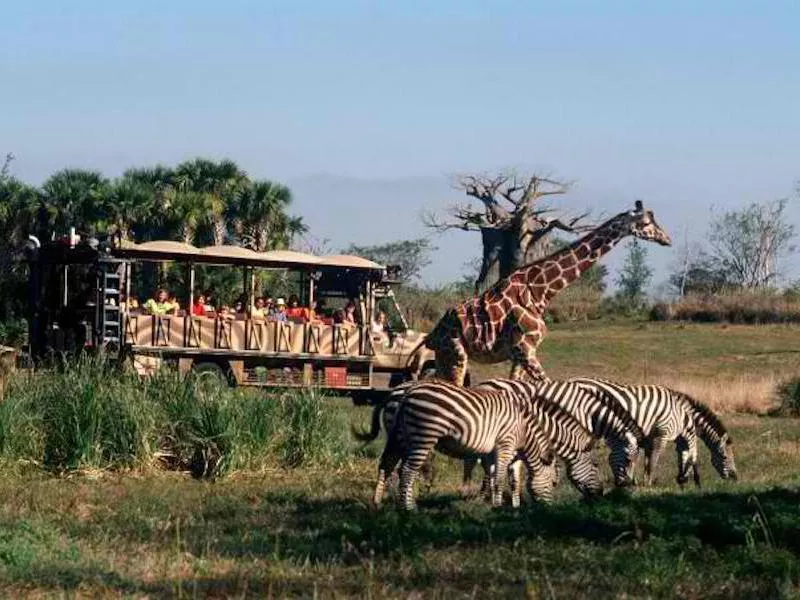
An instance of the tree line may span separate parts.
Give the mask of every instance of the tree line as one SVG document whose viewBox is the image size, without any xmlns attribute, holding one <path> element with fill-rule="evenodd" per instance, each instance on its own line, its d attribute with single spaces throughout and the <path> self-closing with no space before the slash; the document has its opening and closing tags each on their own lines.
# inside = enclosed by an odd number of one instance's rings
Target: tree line
<svg viewBox="0 0 800 600">
<path fill-rule="evenodd" d="M 95 170 L 68 168 L 56 172 L 37 187 L 13 177 L 11 168 L 13 157 L 8 154 L 0 168 L 0 286 L 0 320 L 20 317 L 24 304 L 24 274 L 11 258 L 31 234 L 44 241 L 55 235 L 66 235 L 73 226 L 80 235 L 110 238 L 138 243 L 158 239 L 180 241 L 195 245 L 234 244 L 260 252 L 288 247 L 294 238 L 308 230 L 301 218 L 289 214 L 293 194 L 287 186 L 270 180 L 252 178 L 233 161 L 196 158 L 182 162 L 173 167 L 162 165 L 129 168 L 118 178 L 110 178 Z"/>
</svg>

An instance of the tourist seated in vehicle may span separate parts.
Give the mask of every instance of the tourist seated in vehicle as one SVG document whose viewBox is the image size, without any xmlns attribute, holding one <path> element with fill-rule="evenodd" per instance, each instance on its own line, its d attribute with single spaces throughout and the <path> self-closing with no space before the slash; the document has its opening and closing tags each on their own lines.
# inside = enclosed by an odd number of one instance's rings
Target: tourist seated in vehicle
<svg viewBox="0 0 800 600">
<path fill-rule="evenodd" d="M 251 318 L 258 319 L 265 319 L 267 315 L 266 299 L 263 297 L 259 297 L 255 299 L 255 303 L 250 312 Z"/>
<path fill-rule="evenodd" d="M 355 325 L 357 324 L 356 311 L 357 306 L 353 300 L 349 300 L 344 309 L 344 318 L 345 322 Z"/>
<path fill-rule="evenodd" d="M 283 298 L 278 298 L 275 303 L 275 310 L 269 314 L 269 318 L 271 321 L 286 322 L 287 320 L 286 308 L 286 304 Z"/>
<path fill-rule="evenodd" d="M 199 294 L 195 299 L 194 303 L 191 308 L 191 312 L 192 316 L 206 316 L 207 310 L 206 303 L 206 299 L 204 294 Z"/>
<path fill-rule="evenodd" d="M 205 307 L 206 313 L 215 313 L 215 298 L 212 291 L 209 289 L 205 291 L 201 294 L 205 297 Z"/>
<path fill-rule="evenodd" d="M 340 309 L 336 309 L 333 313 L 332 321 L 334 325 L 341 325 L 345 324 L 345 314 L 344 310 Z"/>
<path fill-rule="evenodd" d="M 326 303 L 325 299 L 319 299 L 315 301 L 314 306 L 311 312 L 311 320 L 314 321 L 324 322 L 328 319 L 326 313 Z"/>
<path fill-rule="evenodd" d="M 178 301 L 173 293 L 168 293 L 168 301 L 169 307 L 167 313 L 169 315 L 178 315 L 181 309 Z"/>
<path fill-rule="evenodd" d="M 237 299 L 235 303 L 234 302 L 233 311 L 238 315 L 244 315 L 245 313 L 245 303 L 242 299 Z"/>
<path fill-rule="evenodd" d="M 144 308 L 146 312 L 152 315 L 156 315 L 163 316 L 168 314 L 173 307 L 169 300 L 169 294 L 165 289 L 159 288 L 154 294 L 145 304 Z"/>
<path fill-rule="evenodd" d="M 389 334 L 387 316 L 384 311 L 378 311 L 371 324 L 371 334 L 373 341 L 381 344 L 385 346 L 391 345 L 391 338 Z"/>
<path fill-rule="evenodd" d="M 288 320 L 303 323 L 308 322 L 309 318 L 309 311 L 307 308 L 300 306 L 299 297 L 294 294 L 289 297 L 288 306 L 286 309 L 286 316 Z"/>
<path fill-rule="evenodd" d="M 224 304 L 219 310 L 217 314 L 217 318 L 221 320 L 235 320 L 235 314 L 232 312 L 230 307 Z"/>
</svg>

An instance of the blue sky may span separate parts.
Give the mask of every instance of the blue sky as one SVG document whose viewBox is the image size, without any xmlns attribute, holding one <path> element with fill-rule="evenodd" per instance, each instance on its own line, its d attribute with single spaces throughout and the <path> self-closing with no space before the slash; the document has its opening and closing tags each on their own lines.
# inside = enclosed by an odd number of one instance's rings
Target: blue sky
<svg viewBox="0 0 800 600">
<path fill-rule="evenodd" d="M 616 213 L 643 197 L 674 237 L 702 235 L 711 206 L 724 207 L 789 195 L 800 172 L 800 11 L 795 2 L 559 2 L 247 2 L 240 1 L 32 2 L 4 3 L 0 25 L 0 152 L 13 151 L 17 176 L 36 183 L 64 165 L 96 168 L 114 176 L 132 164 L 173 163 L 190 156 L 232 157 L 254 176 L 288 181 L 297 192 L 296 210 L 307 218 L 318 237 L 329 238 L 335 247 L 424 234 L 418 218 L 422 206 L 444 207 L 463 198 L 447 188 L 448 173 L 513 166 L 540 169 L 578 182 L 566 205 L 574 209 L 592 206 L 597 214 Z M 478 238 L 455 233 L 436 239 L 439 250 L 425 276 L 430 283 L 458 276 L 464 261 L 477 252 Z M 654 246 L 651 256 L 661 278 L 673 254 Z"/>
</svg>

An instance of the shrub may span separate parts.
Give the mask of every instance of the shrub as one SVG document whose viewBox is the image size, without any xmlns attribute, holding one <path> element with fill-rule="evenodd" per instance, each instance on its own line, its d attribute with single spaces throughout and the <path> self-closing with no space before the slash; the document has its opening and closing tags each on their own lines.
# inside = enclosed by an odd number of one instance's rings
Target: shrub
<svg viewBox="0 0 800 600">
<path fill-rule="evenodd" d="M 777 391 L 778 407 L 772 412 L 776 416 L 790 416 L 795 417 L 800 416 L 800 378 L 793 378 L 780 384 Z"/>
<path fill-rule="evenodd" d="M 673 303 L 652 311 L 649 316 L 655 320 L 679 320 L 701 322 L 725 322 L 739 324 L 800 323 L 800 300 L 791 294 L 783 295 L 767 292 L 740 292 L 717 295 L 688 295 Z"/>
</svg>

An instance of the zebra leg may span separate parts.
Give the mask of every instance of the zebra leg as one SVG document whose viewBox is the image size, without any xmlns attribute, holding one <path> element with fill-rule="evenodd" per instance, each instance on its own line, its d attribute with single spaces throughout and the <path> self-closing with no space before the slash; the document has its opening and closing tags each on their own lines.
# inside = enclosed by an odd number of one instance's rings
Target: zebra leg
<svg viewBox="0 0 800 600">
<path fill-rule="evenodd" d="M 556 460 L 553 460 L 551 464 L 546 465 L 537 457 L 530 456 L 527 452 L 522 455 L 522 461 L 527 471 L 527 490 L 533 500 L 548 503 L 552 502 L 554 493 L 556 474 Z"/>
<path fill-rule="evenodd" d="M 509 474 L 509 466 L 514 456 L 515 452 L 512 444 L 508 441 L 503 441 L 498 444 L 495 453 L 495 473 L 492 498 L 492 503 L 494 507 L 498 507 L 502 506 L 503 496 L 503 484 L 508 481 L 511 481 Z M 514 499 L 512 494 L 512 504 L 515 508 L 519 506 L 519 494 L 516 499 L 517 504 L 513 505 Z"/>
<path fill-rule="evenodd" d="M 480 458 L 480 462 L 482 466 L 484 474 L 481 485 L 480 494 L 483 499 L 491 500 L 492 491 L 494 488 L 494 483 L 496 475 L 496 463 L 494 454 L 490 454 Z"/>
<path fill-rule="evenodd" d="M 512 507 L 518 508 L 521 503 L 522 472 L 523 462 L 519 459 L 515 459 L 508 468 L 508 475 L 511 492 Z"/>
<path fill-rule="evenodd" d="M 378 474 L 378 478 L 373 499 L 373 503 L 377 508 L 381 505 L 387 482 L 387 478 L 392 474 L 398 463 L 401 457 L 399 452 L 392 440 L 390 439 L 380 459 Z"/>
<path fill-rule="evenodd" d="M 622 441 L 617 441 L 611 447 L 611 451 L 609 455 L 609 464 L 614 478 L 615 486 L 624 488 L 635 485 L 633 474 L 635 467 L 635 459 L 638 453 L 638 449 L 632 448 Z"/>
<path fill-rule="evenodd" d="M 696 438 L 688 439 L 683 436 L 676 438 L 676 448 L 678 467 L 677 483 L 682 487 L 688 482 L 690 468 L 693 472 L 695 486 L 700 487 L 700 478 L 697 460 L 697 453 Z"/>
<path fill-rule="evenodd" d="M 435 444 L 435 440 L 429 445 L 417 445 L 407 451 L 400 472 L 400 486 L 398 500 L 406 510 L 414 510 L 416 506 L 413 495 L 413 491 L 415 481 L 420 470 L 431 453 Z"/>
<path fill-rule="evenodd" d="M 477 457 L 466 457 L 463 462 L 463 467 L 462 484 L 460 490 L 460 494 L 462 497 L 466 497 L 470 496 L 470 486 L 474 469 L 478 459 Z"/>
<path fill-rule="evenodd" d="M 656 436 L 651 439 L 650 444 L 646 451 L 645 458 L 645 470 L 646 486 L 652 486 L 655 482 L 655 470 L 661 455 L 666 447 L 666 440 L 660 436 Z"/>
</svg>

